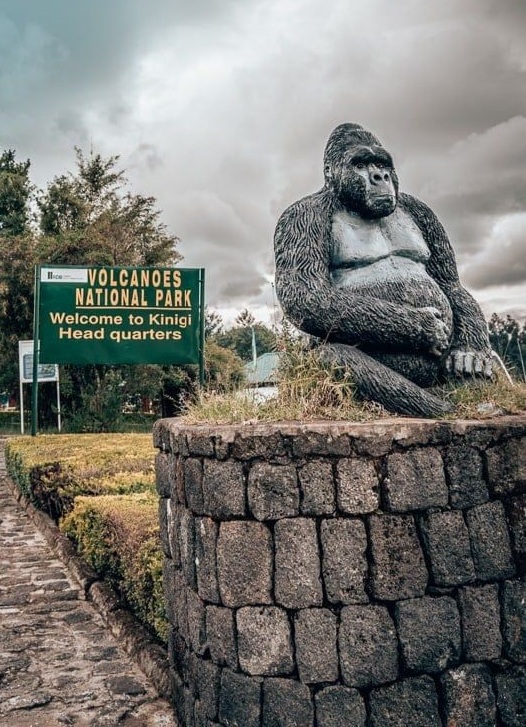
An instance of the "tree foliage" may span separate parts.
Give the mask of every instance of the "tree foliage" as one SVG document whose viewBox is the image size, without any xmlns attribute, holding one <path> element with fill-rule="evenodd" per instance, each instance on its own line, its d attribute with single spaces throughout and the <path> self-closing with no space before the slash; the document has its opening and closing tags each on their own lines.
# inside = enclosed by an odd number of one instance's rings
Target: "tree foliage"
<svg viewBox="0 0 526 727">
<path fill-rule="evenodd" d="M 76 170 L 54 178 L 44 191 L 37 192 L 29 180 L 30 161 L 17 162 L 15 152 L 8 150 L 0 158 L 0 390 L 15 392 L 18 388 L 18 340 L 33 338 L 33 272 L 35 264 L 133 266 L 172 266 L 182 259 L 177 250 L 178 238 L 169 232 L 161 221 L 155 198 L 132 193 L 127 187 L 125 172 L 118 168 L 118 156 L 103 157 L 94 153 L 86 154 L 76 148 Z M 177 398 L 175 382 L 187 387 L 192 377 L 170 371 L 173 367 L 145 367 L 141 375 L 136 366 L 132 376 L 128 367 L 107 367 L 95 365 L 80 367 L 67 365 L 60 370 L 64 409 L 76 423 L 85 411 L 87 430 L 111 428 L 111 411 L 120 416 L 123 403 L 130 394 L 130 387 L 150 398 L 155 388 L 160 399 L 168 389 L 171 403 Z M 49 397 L 49 387 L 40 387 L 43 398 Z M 31 216 L 31 208 L 36 210 L 35 220 Z M 171 413 L 172 407 L 167 405 L 162 407 Z"/>
<path fill-rule="evenodd" d="M 251 361 L 255 352 L 257 356 L 275 350 L 277 346 L 276 333 L 262 322 L 257 322 L 254 316 L 248 309 L 244 309 L 235 319 L 236 325 L 225 329 L 221 318 L 216 312 L 208 310 L 205 320 L 205 332 L 207 339 L 211 339 L 220 346 L 232 350 L 245 363 Z"/>
</svg>

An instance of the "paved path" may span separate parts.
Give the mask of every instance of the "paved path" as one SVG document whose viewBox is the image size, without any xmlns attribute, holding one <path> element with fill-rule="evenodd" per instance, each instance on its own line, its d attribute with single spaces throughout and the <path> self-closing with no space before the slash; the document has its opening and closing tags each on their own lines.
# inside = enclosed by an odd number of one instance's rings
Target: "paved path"
<svg viewBox="0 0 526 727">
<path fill-rule="evenodd" d="M 27 512 L 17 503 L 5 471 L 4 441 L 0 439 L 0 727 L 175 727 L 176 723 L 169 704 L 158 696 L 146 677 L 123 650 L 105 626 L 100 615 L 84 597 L 82 590 L 53 552 Z"/>
</svg>

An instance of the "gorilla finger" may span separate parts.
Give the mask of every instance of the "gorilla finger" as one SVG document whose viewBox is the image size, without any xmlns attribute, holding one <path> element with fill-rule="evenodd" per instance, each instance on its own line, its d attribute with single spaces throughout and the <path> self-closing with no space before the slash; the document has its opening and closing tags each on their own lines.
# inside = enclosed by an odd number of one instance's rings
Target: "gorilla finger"
<svg viewBox="0 0 526 727">
<path fill-rule="evenodd" d="M 454 354 L 454 370 L 456 374 L 461 375 L 464 371 L 464 353 L 459 351 Z"/>
<path fill-rule="evenodd" d="M 473 373 L 478 374 L 479 374 L 483 373 L 485 364 L 485 360 L 483 356 L 479 355 L 476 355 L 474 359 L 473 369 Z"/>
<path fill-rule="evenodd" d="M 472 352 L 467 352 L 464 357 L 464 372 L 468 374 L 474 374 L 474 362 L 475 356 Z"/>
<path fill-rule="evenodd" d="M 486 360 L 485 358 L 484 369 L 484 376 L 488 378 L 491 378 L 493 374 L 493 363 L 491 359 L 487 358 Z"/>
</svg>

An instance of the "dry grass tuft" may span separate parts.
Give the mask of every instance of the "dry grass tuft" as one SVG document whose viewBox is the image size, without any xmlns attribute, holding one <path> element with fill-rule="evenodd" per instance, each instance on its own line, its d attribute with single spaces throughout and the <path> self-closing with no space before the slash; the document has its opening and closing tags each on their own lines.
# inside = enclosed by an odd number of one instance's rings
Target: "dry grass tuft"
<svg viewBox="0 0 526 727">
<path fill-rule="evenodd" d="M 297 341 L 288 341 L 280 372 L 280 379 L 275 397 L 260 403 L 250 390 L 221 393 L 203 390 L 195 401 L 189 403 L 183 421 L 189 423 L 230 424 L 252 422 L 335 420 L 356 421 L 370 421 L 392 415 L 379 405 L 371 403 L 358 401 L 355 396 L 351 373 L 344 373 L 335 366 L 330 367 L 321 363 L 313 350 L 306 349 Z M 456 382 L 435 389 L 436 394 L 454 404 L 454 412 L 443 417 L 447 419 L 482 419 L 498 415 L 513 414 L 526 411 L 526 384 L 510 384 L 502 373 L 498 372 L 492 381 L 475 379 Z"/>
</svg>

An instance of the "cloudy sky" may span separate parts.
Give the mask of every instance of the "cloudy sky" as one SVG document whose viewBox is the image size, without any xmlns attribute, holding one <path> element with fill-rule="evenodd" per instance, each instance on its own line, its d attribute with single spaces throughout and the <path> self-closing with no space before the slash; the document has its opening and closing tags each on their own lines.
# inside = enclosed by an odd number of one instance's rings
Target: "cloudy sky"
<svg viewBox="0 0 526 727">
<path fill-rule="evenodd" d="M 373 131 L 393 153 L 403 189 L 421 198 L 435 210 L 451 236 L 463 280 L 489 315 L 493 310 L 526 318 L 526 0 L 0 0 L 0 144 L 16 150 L 18 159 L 31 158 L 33 181 L 43 188 L 55 176 L 74 169 L 74 146 L 119 157 L 135 192 L 155 196 L 169 229 L 180 237 L 184 266 L 207 268 L 207 303 L 228 317 L 248 306 L 261 320 L 272 321 L 274 312 L 272 236 L 277 219 L 285 207 L 322 186 L 322 151 L 330 131 L 342 121 L 358 122 Z"/>
</svg>

